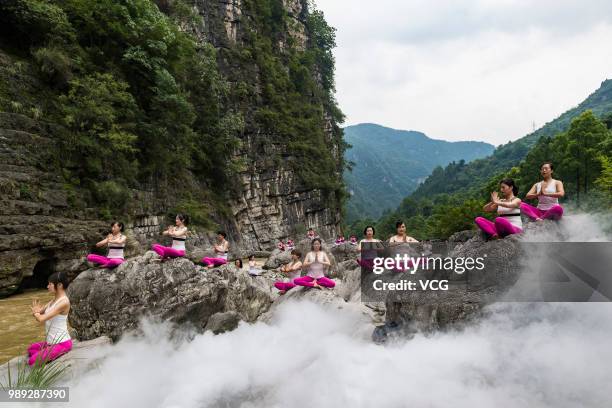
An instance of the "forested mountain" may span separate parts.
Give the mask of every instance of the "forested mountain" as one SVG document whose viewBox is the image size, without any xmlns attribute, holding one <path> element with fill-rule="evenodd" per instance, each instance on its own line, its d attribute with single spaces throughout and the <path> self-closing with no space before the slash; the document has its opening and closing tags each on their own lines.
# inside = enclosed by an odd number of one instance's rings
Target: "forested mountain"
<svg viewBox="0 0 612 408">
<path fill-rule="evenodd" d="M 420 132 L 393 129 L 375 124 L 360 124 L 344 128 L 345 140 L 351 147 L 345 151 L 345 161 L 354 163 L 351 171 L 345 171 L 344 176 L 350 195 L 347 205 L 347 220 L 350 222 L 362 217 L 379 217 L 385 209 L 395 208 L 407 194 L 413 191 L 431 172 L 437 166 L 444 165 L 455 160 L 468 161 L 491 154 L 494 147 L 488 143 L 471 141 L 451 142 L 433 139 Z"/>
<path fill-rule="evenodd" d="M 601 117 L 612 111 L 612 80 L 605 80 L 600 87 L 576 107 L 569 110 L 537 130 L 517 140 L 498 147 L 491 156 L 468 163 L 451 163 L 444 168 L 436 168 L 423 184 L 418 187 L 411 196 L 415 198 L 430 197 L 435 194 L 442 193 L 450 193 L 461 190 L 477 188 L 491 176 L 518 164 L 527 154 L 534 145 L 543 137 L 551 137 L 569 128 L 571 120 L 587 110 L 591 110 L 596 116 Z"/>
<path fill-rule="evenodd" d="M 410 234 L 420 239 L 444 238 L 460 230 L 474 228 L 473 219 L 479 215 L 493 216 L 482 212 L 482 206 L 488 201 L 490 193 L 498 188 L 500 179 L 512 176 L 519 188 L 519 197 L 523 198 L 526 192 L 539 178 L 539 169 L 542 162 L 551 160 L 554 164 L 554 177 L 564 182 L 566 196 L 563 201 L 576 207 L 591 211 L 609 211 L 612 207 L 612 115 L 612 81 L 606 79 L 601 87 L 577 107 L 567 112 L 537 131 L 521 139 L 498 148 L 492 156 L 469 163 L 451 163 L 445 168 L 438 167 L 416 191 L 404 199 L 397 209 L 387 212 L 377 221 L 370 219 L 362 219 L 346 227 L 350 233 L 360 233 L 365 224 L 374 224 L 383 238 L 393 232 L 395 220 L 403 219 L 406 223 Z"/>
<path fill-rule="evenodd" d="M 0 240 L 0 295 L 15 291 L 24 276 L 38 275 L 43 282 L 52 270 L 76 274 L 85 265 L 81 257 L 102 237 L 111 218 L 124 222 L 131 241 L 146 249 L 174 219 L 178 212 L 190 215 L 190 244 L 207 245 L 209 236 L 219 229 L 225 230 L 236 252 L 273 248 L 278 240 L 303 233 L 310 226 L 326 237 L 334 235 L 341 220 L 343 196 L 344 142 L 339 124 L 344 118 L 334 99 L 334 61 L 335 31 L 308 0 L 10 0 L 0 1 Z"/>
</svg>

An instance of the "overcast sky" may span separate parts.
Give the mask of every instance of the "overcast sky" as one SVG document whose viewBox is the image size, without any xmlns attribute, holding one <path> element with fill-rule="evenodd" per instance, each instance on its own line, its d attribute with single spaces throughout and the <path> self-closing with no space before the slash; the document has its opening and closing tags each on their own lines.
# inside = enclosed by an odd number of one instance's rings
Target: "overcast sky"
<svg viewBox="0 0 612 408">
<path fill-rule="evenodd" d="M 603 79 L 612 78 L 612 0 L 428 0 L 316 0 L 317 7 L 323 11 L 329 24 L 337 28 L 336 69 L 337 100 L 347 117 L 345 125 L 370 122 L 400 129 L 421 131 L 434 138 L 450 140 L 481 140 L 497 145 L 523 136 L 531 131 L 535 122 L 536 129 L 577 104 L 598 88 Z"/>
</svg>

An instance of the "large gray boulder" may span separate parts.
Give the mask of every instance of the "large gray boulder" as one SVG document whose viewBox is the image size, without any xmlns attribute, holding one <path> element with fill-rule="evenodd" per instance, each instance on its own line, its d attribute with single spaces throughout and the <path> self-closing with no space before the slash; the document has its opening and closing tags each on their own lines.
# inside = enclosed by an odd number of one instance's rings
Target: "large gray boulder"
<svg viewBox="0 0 612 408">
<path fill-rule="evenodd" d="M 184 258 L 180 258 L 159 262 L 157 255 L 150 251 L 144 255 L 132 258 L 113 270 L 99 269 L 90 269 L 81 273 L 69 286 L 68 292 L 72 305 L 69 320 L 79 339 L 90 339 L 105 335 L 115 339 L 128 330 L 136 329 L 141 317 L 147 316 L 180 324 L 187 324 L 202 332 L 212 315 L 232 311 L 243 321 L 251 322 L 268 309 L 278 294 L 272 283 L 281 275 L 270 272 L 263 276 L 253 277 L 243 270 L 238 270 L 231 264 L 208 270 Z"/>
<path fill-rule="evenodd" d="M 522 250 L 520 236 L 515 235 L 502 239 L 488 241 L 479 233 L 462 233 L 454 235 L 455 240 L 445 243 L 451 247 L 448 256 L 457 257 L 486 257 L 486 266 L 482 271 L 474 270 L 460 276 L 456 274 L 436 271 L 435 279 L 450 279 L 450 286 L 448 291 L 422 290 L 402 292 L 400 300 L 397 295 L 388 295 L 386 302 L 386 322 L 394 327 L 402 326 L 407 331 L 415 330 L 429 331 L 446 328 L 451 325 L 463 323 L 478 315 L 483 307 L 498 300 L 509 288 L 517 282 L 521 272 L 520 262 Z M 423 273 L 417 272 L 412 279 L 431 278 Z"/>
<path fill-rule="evenodd" d="M 291 262 L 291 251 L 285 250 L 284 251 L 277 248 L 278 249 L 274 249 L 266 261 L 263 267 L 265 269 L 275 269 L 280 267 Z"/>
</svg>

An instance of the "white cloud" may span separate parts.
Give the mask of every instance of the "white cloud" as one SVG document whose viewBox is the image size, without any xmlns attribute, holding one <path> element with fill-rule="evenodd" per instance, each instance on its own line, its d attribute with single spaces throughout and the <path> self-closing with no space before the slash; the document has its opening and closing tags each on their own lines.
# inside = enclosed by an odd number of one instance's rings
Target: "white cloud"
<svg viewBox="0 0 612 408">
<path fill-rule="evenodd" d="M 575 1 L 478 0 L 472 1 L 408 1 L 318 0 L 317 5 L 331 25 L 337 28 L 336 71 L 337 97 L 349 124 L 372 122 L 397 128 L 420 130 L 433 137 L 451 140 L 484 140 L 497 145 L 521 137 L 532 130 L 532 123 L 539 127 L 580 102 L 596 89 L 605 78 L 612 77 L 612 50 L 608 49 L 612 35 L 612 2 L 596 0 L 587 3 Z"/>
</svg>

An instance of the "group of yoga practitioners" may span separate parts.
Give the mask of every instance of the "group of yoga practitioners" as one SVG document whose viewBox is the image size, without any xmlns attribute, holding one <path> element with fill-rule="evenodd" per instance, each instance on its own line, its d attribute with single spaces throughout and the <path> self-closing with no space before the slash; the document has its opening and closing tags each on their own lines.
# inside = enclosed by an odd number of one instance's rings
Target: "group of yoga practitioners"
<svg viewBox="0 0 612 408">
<path fill-rule="evenodd" d="M 543 180 L 534 184 L 524 198 L 529 199 L 538 199 L 537 208 L 522 202 L 518 196 L 518 188 L 512 178 L 501 179 L 500 188 L 503 198 L 499 197 L 497 191 L 491 192 L 491 200 L 482 208 L 487 212 L 497 212 L 498 217 L 491 221 L 483 217 L 476 217 L 475 222 L 478 227 L 493 239 L 523 232 L 521 213 L 536 222 L 541 222 L 545 219 L 558 220 L 563 216 L 563 209 L 557 200 L 565 195 L 562 181 L 552 179 L 553 169 L 553 164 L 547 161 L 541 165 L 540 171 Z"/>
<path fill-rule="evenodd" d="M 547 219 L 559 220 L 564 211 L 557 200 L 565 195 L 562 182 L 552 178 L 553 166 L 551 162 L 544 162 L 540 170 L 543 180 L 533 185 L 526 195 L 526 199 L 538 199 L 538 204 L 536 208 L 523 202 L 517 196 L 519 190 L 511 178 L 502 179 L 500 183 L 501 199 L 496 191 L 491 193 L 491 200 L 484 207 L 484 211 L 497 212 L 498 216 L 492 222 L 483 217 L 476 217 L 475 224 L 492 238 L 498 238 L 523 232 L 521 214 L 537 222 Z M 70 308 L 70 303 L 65 291 L 69 285 L 66 273 L 56 272 L 49 277 L 48 290 L 54 294 L 54 299 L 42 307 L 36 300 L 32 305 L 32 313 L 36 320 L 46 324 L 46 341 L 32 344 L 28 349 L 28 363 L 32 365 L 39 361 L 50 361 L 72 349 L 72 343 L 67 326 L 67 318 Z M 280 272 L 286 275 L 286 280 L 273 285 L 283 294 L 296 286 L 320 288 L 334 288 L 335 282 L 325 276 L 331 265 L 330 259 L 322 247 L 322 242 L 317 233 L 311 227 L 306 235 L 311 241 L 310 251 L 302 258 L 302 253 L 293 247 L 293 241 L 288 242 L 291 248 L 291 261 L 280 268 Z M 87 255 L 87 260 L 103 268 L 113 268 L 125 261 L 124 252 L 127 237 L 123 234 L 124 226 L 121 222 L 112 222 L 111 233 L 103 240 L 97 243 L 96 247 L 108 247 L 107 256 L 93 254 Z M 173 239 L 170 247 L 154 244 L 151 249 L 159 255 L 160 260 L 185 256 L 185 243 L 188 232 L 188 216 L 179 213 L 175 219 L 175 225 L 167 228 L 163 233 Z M 375 230 L 373 226 L 367 226 L 363 232 L 364 238 L 356 244 L 355 250 L 361 252 L 361 257 L 356 262 L 364 268 L 371 269 L 373 260 L 377 253 L 377 244 L 382 242 L 375 237 Z M 230 247 L 225 232 L 219 230 L 213 248 L 215 257 L 204 257 L 201 261 L 208 269 L 226 264 Z M 396 234 L 389 238 L 388 244 L 394 246 L 418 241 L 406 234 L 406 224 L 399 220 L 396 224 Z M 252 254 L 249 258 L 249 275 L 258 276 L 262 271 Z M 242 259 L 236 259 L 235 266 L 242 270 Z M 302 276 L 302 270 L 307 273 Z"/>
</svg>

